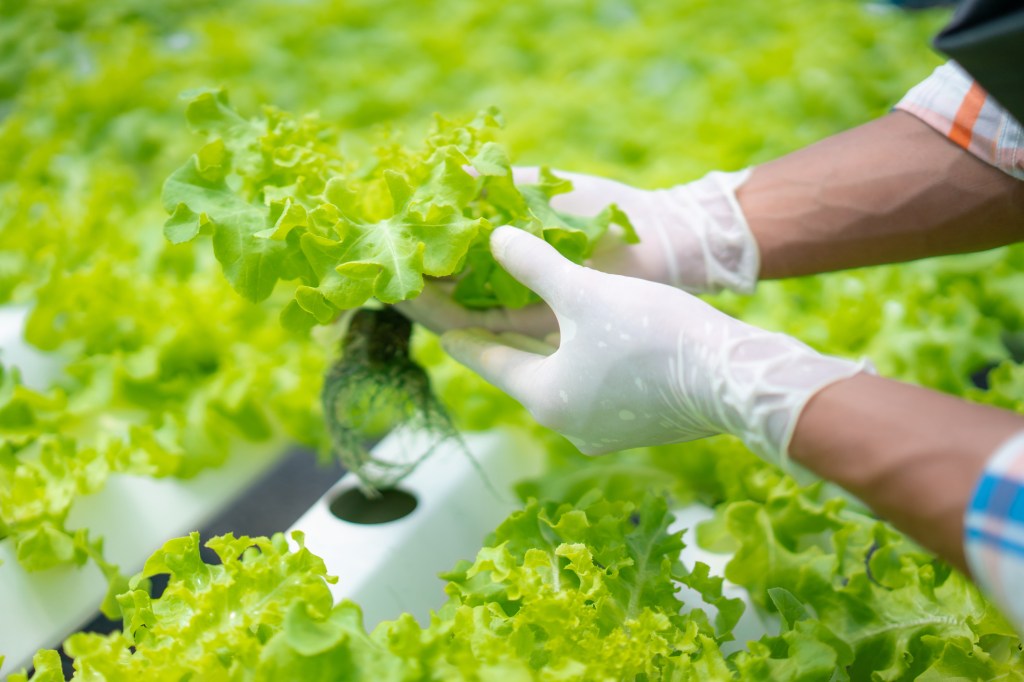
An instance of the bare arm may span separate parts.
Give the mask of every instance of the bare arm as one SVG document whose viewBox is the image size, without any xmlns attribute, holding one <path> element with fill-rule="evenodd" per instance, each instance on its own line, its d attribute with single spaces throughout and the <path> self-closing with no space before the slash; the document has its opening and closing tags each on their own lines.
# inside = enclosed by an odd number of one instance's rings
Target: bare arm
<svg viewBox="0 0 1024 682">
<path fill-rule="evenodd" d="M 811 399 L 799 418 L 790 447 L 791 458 L 817 474 L 844 487 L 912 537 L 966 573 L 963 549 L 963 515 L 986 462 L 1001 443 L 1024 429 L 1024 417 L 1005 410 L 970 403 L 934 391 L 875 376 L 864 374 L 830 385 Z"/>
<path fill-rule="evenodd" d="M 761 252 L 761 279 L 771 279 L 988 249 L 1024 240 L 1024 184 L 971 155 L 910 114 L 899 111 L 756 168 L 737 194 Z M 1001 443 L 1024 428 L 1024 417 L 1003 410 L 976 405 L 933 391 L 870 375 L 860 375 L 828 387 L 812 399 L 800 417 L 790 448 L 792 458 L 819 475 L 840 484 L 914 538 L 964 571 L 963 515 L 986 461 Z"/>
<path fill-rule="evenodd" d="M 912 115 L 898 111 L 755 168 L 750 179 L 738 190 L 738 197 L 761 252 L 761 279 L 772 279 L 987 249 L 1024 240 L 1024 183 L 979 160 Z"/>
</svg>

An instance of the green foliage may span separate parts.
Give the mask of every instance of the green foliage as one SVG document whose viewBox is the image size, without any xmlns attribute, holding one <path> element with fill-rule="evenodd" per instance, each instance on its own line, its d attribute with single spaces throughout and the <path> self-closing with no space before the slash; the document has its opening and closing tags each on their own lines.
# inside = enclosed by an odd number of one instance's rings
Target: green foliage
<svg viewBox="0 0 1024 682">
<path fill-rule="evenodd" d="M 683 606 L 674 593 L 681 573 L 677 558 L 683 546 L 678 534 L 667 531 L 671 518 L 661 497 L 647 497 L 643 503 L 612 502 L 593 492 L 574 505 L 529 503 L 503 523 L 473 562 L 464 562 L 447 574 L 449 600 L 422 629 L 408 614 L 366 633 L 358 606 L 346 601 L 332 607 L 322 563 L 301 546 L 289 551 L 283 536 L 256 539 L 225 536 L 208 541 L 224 565 L 212 566 L 201 561 L 197 535 L 170 541 L 150 559 L 131 585 L 156 574 L 169 573 L 169 585 L 158 599 L 137 587 L 118 596 L 125 618 L 124 632 L 109 635 L 79 634 L 70 638 L 65 647 L 75 658 L 76 680 L 129 678 L 266 680 L 289 679 L 318 680 L 410 680 L 727 679 L 732 676 L 717 646 L 715 633 L 699 618 L 679 612 Z M 51 653 L 37 655 L 39 670 L 46 671 Z"/>
<path fill-rule="evenodd" d="M 734 439 L 715 439 L 676 446 L 652 448 L 609 456 L 581 466 L 568 461 L 522 489 L 523 493 L 576 501 L 588 485 L 599 485 L 608 498 L 627 500 L 658 492 L 679 504 L 696 498 L 716 507 L 714 517 L 698 525 L 690 539 L 705 549 L 733 555 L 724 571 L 725 580 L 745 588 L 759 612 L 776 614 L 779 633 L 751 643 L 726 659 L 733 673 L 743 680 L 860 680 L 911 680 L 938 670 L 967 679 L 991 679 L 974 675 L 977 669 L 1014 679 L 1024 678 L 1024 659 L 1020 637 L 967 578 L 940 562 L 891 527 L 847 502 L 822 482 L 804 488 L 751 455 Z M 721 588 L 698 562 L 681 581 L 686 585 L 702 584 L 705 604 L 717 606 L 716 633 L 732 632 L 736 615 L 719 598 Z"/>
<path fill-rule="evenodd" d="M 124 631 L 110 635 L 78 634 L 65 645 L 75 659 L 76 679 L 142 677 L 223 679 L 244 680 L 305 679 L 619 680 L 623 679 L 726 680 L 991 679 L 1021 679 L 1022 655 L 1015 635 L 965 578 L 942 567 L 878 521 L 844 509 L 840 501 L 817 502 L 817 488 L 801 490 L 778 478 L 765 500 L 737 502 L 719 510 L 739 549 L 727 569 L 727 578 L 747 587 L 762 605 L 777 612 L 781 630 L 726 658 L 720 650 L 743 610 L 742 603 L 722 597 L 722 579 L 710 577 L 703 563 L 688 569 L 678 562 L 683 544 L 662 496 L 646 495 L 640 504 L 612 500 L 593 490 L 572 504 L 530 502 L 500 525 L 472 562 L 462 562 L 446 574 L 448 600 L 422 628 L 407 614 L 366 633 L 358 606 L 346 601 L 332 606 L 323 563 L 303 548 L 300 534 L 290 549 L 284 538 L 214 538 L 207 543 L 223 564 L 210 566 L 200 558 L 198 535 L 172 540 L 154 554 L 118 599 L 124 616 Z M 148 595 L 145 578 L 169 573 L 169 585 L 158 599 Z M 705 604 L 681 602 L 675 592 L 681 583 L 698 591 Z M 52 654 L 42 651 L 36 660 L 40 674 L 50 670 Z M 712 627 L 701 607 L 715 604 L 719 615 Z"/>
<path fill-rule="evenodd" d="M 444 358 L 434 339 L 420 332 L 413 348 L 461 428 L 513 422 L 529 428 L 550 452 L 551 474 L 523 487 L 540 500 L 511 517 L 473 564 L 452 571 L 450 601 L 424 629 L 406 617 L 367 635 L 355 605 L 326 606 L 315 560 L 291 559 L 277 540 L 220 571 L 195 564 L 193 539 L 177 540 L 161 552 L 177 587 L 157 600 L 132 589 L 104 559 L 99 539 L 64 522 L 78 499 L 100 490 L 111 475 L 191 476 L 222 461 L 240 443 L 287 438 L 327 447 L 318 394 L 333 342 L 309 327 L 370 296 L 395 299 L 415 294 L 421 276 L 463 258 L 459 300 L 475 306 L 526 302 L 481 249 L 490 223 L 519 221 L 567 230 L 558 247 L 579 259 L 578 224 L 545 208 L 561 184 L 551 177 L 535 188 L 509 188 L 508 160 L 611 176 L 638 186 L 663 186 L 767 160 L 883 113 L 937 62 L 926 42 L 944 16 L 879 11 L 858 2 L 590 0 L 501 3 L 380 1 L 284 3 L 273 0 L 0 2 L 0 300 L 31 306 L 27 340 L 57 357 L 64 369 L 55 387 L 30 391 L 8 366 L 0 379 L 0 533 L 30 569 L 94 561 L 107 573 L 129 619 L 157 632 L 77 639 L 79 665 L 166 665 L 170 678 L 188 663 L 211 679 L 239 678 L 470 679 L 806 679 L 1018 679 L 1022 666 L 1016 638 L 966 581 L 875 520 L 830 499 L 824 489 L 801 490 L 729 438 L 584 460 L 561 439 L 535 426 L 513 401 Z M 1024 249 L 1017 247 L 973 256 L 764 284 L 754 297 L 719 296 L 714 303 L 755 323 L 794 334 L 831 353 L 869 355 L 883 373 L 1021 411 Z M 716 506 L 716 517 L 696 532 L 701 545 L 737 553 L 725 576 L 749 589 L 759 607 L 785 615 L 781 632 L 723 660 L 718 644 L 727 641 L 737 608 L 721 598 L 721 579 L 696 566 L 664 568 L 679 548 L 654 501 L 636 529 L 622 515 L 648 491 Z M 442 264 L 415 261 L 429 221 L 436 218 L 469 241 L 464 254 L 440 251 Z M 718 618 L 679 611 L 668 585 L 686 583 L 718 609 Z M 337 271 L 357 235 L 378 229 L 402 248 L 390 261 L 378 242 Z M 219 598 L 272 598 L 238 620 Z M 36 680 L 61 679 L 56 655 L 45 651 L 36 658 Z M 511 122 L 499 135 L 494 117 L 461 118 L 496 105 Z M 971 387 L 969 376 L 994 363 L 986 390 Z M 202 605 L 189 626 L 172 613 Z M 215 85 L 230 87 L 239 116 Z M 205 145 L 182 126 L 182 108 Z M 205 591 L 192 577 L 215 576 Z M 461 174 L 467 158 L 480 177 Z"/>
<path fill-rule="evenodd" d="M 211 539 L 206 544 L 220 559 L 218 566 L 205 563 L 200 556 L 199 538 L 197 533 L 169 541 L 149 558 L 141 573 L 132 578 L 129 589 L 117 596 L 124 622 L 123 631 L 105 635 L 82 632 L 65 641 L 65 651 L 75 658 L 76 679 L 190 679 L 197 674 L 204 679 L 237 679 L 256 665 L 268 640 L 279 631 L 295 606 L 322 619 L 332 610 L 332 597 L 325 581 L 326 570 L 322 561 L 303 547 L 301 534 L 293 533 L 294 549 L 281 533 L 270 539 L 226 536 Z M 36 658 L 36 679 L 51 679 L 44 675 L 59 674 L 60 664 L 55 652 L 41 652 Z M 150 597 L 147 578 L 162 574 L 170 576 L 167 588 L 159 598 Z"/>
<path fill-rule="evenodd" d="M 754 601 L 779 612 L 783 630 L 777 638 L 766 638 L 735 657 L 739 671 L 753 679 L 914 679 L 941 656 L 947 642 L 955 642 L 962 655 L 986 657 L 1019 647 L 1019 637 L 967 579 L 936 561 L 898 533 L 870 517 L 847 510 L 840 499 L 820 500 L 816 489 L 796 493 L 785 480 L 770 491 L 766 501 L 738 501 L 718 509 L 725 522 L 700 540 L 714 542 L 714 532 L 726 532 L 739 547 L 724 572 L 727 579 L 747 587 Z M 1000 673 L 1021 675 L 1022 658 L 1019 651 L 1002 659 Z"/>
<path fill-rule="evenodd" d="M 420 152 L 392 143 L 376 147 L 368 158 L 345 158 L 338 145 L 339 131 L 311 117 L 296 119 L 269 108 L 259 120 L 247 121 L 231 109 L 222 90 L 198 94 L 188 105 L 187 114 L 193 129 L 218 135 L 168 178 L 163 187 L 163 205 L 170 214 L 163 233 L 174 244 L 190 241 L 203 232 L 212 234 L 213 250 L 234 290 L 255 303 L 270 297 L 278 280 L 301 282 L 281 317 L 286 326 L 298 330 L 334 321 L 340 311 L 361 306 L 372 298 L 388 304 L 416 297 L 424 286 L 424 276 L 445 277 L 468 271 L 458 284 L 456 298 L 473 307 L 520 306 L 539 299 L 501 270 L 491 256 L 486 242 L 493 225 L 510 223 L 543 237 L 568 257 L 581 263 L 612 222 L 618 222 L 634 240 L 628 220 L 613 206 L 589 218 L 564 215 L 549 207 L 551 197 L 571 190 L 571 184 L 544 171 L 538 186 L 515 187 L 507 153 L 492 140 L 500 119 L 494 110 L 484 111 L 468 122 L 449 121 L 438 117 Z"/>
</svg>

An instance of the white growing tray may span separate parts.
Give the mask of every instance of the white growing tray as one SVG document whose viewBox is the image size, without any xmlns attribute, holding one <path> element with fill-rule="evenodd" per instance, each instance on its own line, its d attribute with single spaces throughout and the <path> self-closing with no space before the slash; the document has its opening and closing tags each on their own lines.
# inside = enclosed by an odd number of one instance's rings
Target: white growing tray
<svg viewBox="0 0 1024 682">
<path fill-rule="evenodd" d="M 464 443 L 471 456 L 453 444 L 442 447 L 397 486 L 415 497 L 418 505 L 407 516 L 385 523 L 366 525 L 340 520 L 329 509 L 334 498 L 358 487 L 355 477 L 348 473 L 319 500 L 290 529 L 304 531 L 306 546 L 325 560 L 329 573 L 340 578 L 331 588 L 336 600 L 347 598 L 361 604 L 367 628 L 409 611 L 422 625 L 428 623 L 430 610 L 438 608 L 445 600 L 444 584 L 436 575 L 453 567 L 459 559 L 473 559 L 488 533 L 519 506 L 512 493 L 513 483 L 540 471 L 543 459 L 535 443 L 514 430 L 498 430 L 464 435 Z M 374 449 L 380 454 L 405 445 L 389 436 Z"/>
</svg>

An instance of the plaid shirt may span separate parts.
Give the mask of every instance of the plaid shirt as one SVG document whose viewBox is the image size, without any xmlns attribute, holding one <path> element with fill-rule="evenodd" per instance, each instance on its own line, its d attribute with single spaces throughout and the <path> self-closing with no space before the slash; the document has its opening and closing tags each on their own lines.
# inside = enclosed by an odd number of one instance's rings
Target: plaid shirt
<svg viewBox="0 0 1024 682">
<path fill-rule="evenodd" d="M 955 62 L 948 62 L 935 70 L 932 75 L 909 91 L 895 107 L 917 117 L 961 147 L 988 163 L 1013 176 L 1024 180 L 1024 127 L 996 102 Z"/>
<path fill-rule="evenodd" d="M 988 462 L 965 514 L 965 551 L 969 567 L 978 585 L 990 595 L 1020 632 L 1024 632 L 1024 526 L 1024 431 L 1002 445 Z"/>
</svg>

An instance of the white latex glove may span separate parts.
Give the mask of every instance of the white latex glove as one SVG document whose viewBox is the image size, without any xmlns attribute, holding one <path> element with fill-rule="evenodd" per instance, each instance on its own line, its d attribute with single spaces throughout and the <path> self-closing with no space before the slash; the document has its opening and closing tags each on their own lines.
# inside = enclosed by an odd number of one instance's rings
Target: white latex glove
<svg viewBox="0 0 1024 682">
<path fill-rule="evenodd" d="M 573 191 L 552 198 L 552 206 L 557 210 L 583 216 L 594 216 L 611 203 L 617 204 L 630 219 L 640 240 L 637 244 L 625 244 L 612 233 L 599 243 L 588 263 L 590 267 L 605 272 L 655 281 L 696 293 L 712 293 L 727 289 L 748 294 L 755 289 L 760 266 L 759 249 L 736 198 L 736 191 L 749 177 L 750 169 L 729 173 L 714 171 L 693 182 L 659 190 L 642 190 L 609 179 L 556 170 L 555 175 L 572 181 Z M 539 168 L 518 166 L 512 173 L 516 184 L 538 183 Z"/>
<path fill-rule="evenodd" d="M 614 202 L 628 215 L 640 239 L 638 244 L 624 244 L 616 227 L 597 244 L 588 265 L 596 270 L 663 283 L 695 293 L 708 293 L 729 289 L 743 293 L 754 291 L 760 266 L 759 250 L 736 198 L 736 189 L 749 177 L 750 169 L 731 173 L 713 172 L 694 182 L 662 190 L 640 190 L 615 181 L 587 175 L 555 170 L 555 174 L 573 182 L 573 191 L 553 197 L 552 206 L 557 210 L 583 216 L 593 216 Z M 536 305 L 517 310 L 470 311 L 450 301 L 451 285 L 431 283 L 418 298 L 399 305 L 403 314 L 437 332 L 474 325 L 497 332 L 511 331 L 541 338 L 556 330 L 555 318 L 546 306 Z M 539 168 L 519 166 L 513 170 L 515 184 L 532 184 L 538 182 Z"/>
<path fill-rule="evenodd" d="M 633 447 L 686 441 L 720 433 L 733 433 L 761 456 L 782 464 L 800 412 L 816 391 L 865 369 L 861 364 L 822 355 L 789 336 L 761 330 L 731 318 L 686 292 L 656 283 L 603 273 L 571 263 L 545 242 L 513 227 L 495 229 L 490 243 L 495 257 L 513 276 L 541 296 L 553 310 L 561 333 L 558 349 L 517 334 L 496 335 L 481 329 L 457 330 L 443 334 L 441 341 L 450 354 L 522 403 L 539 422 L 567 436 L 583 453 L 596 454 Z"/>
</svg>

